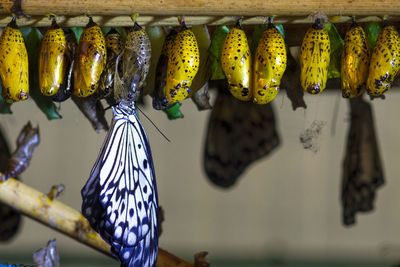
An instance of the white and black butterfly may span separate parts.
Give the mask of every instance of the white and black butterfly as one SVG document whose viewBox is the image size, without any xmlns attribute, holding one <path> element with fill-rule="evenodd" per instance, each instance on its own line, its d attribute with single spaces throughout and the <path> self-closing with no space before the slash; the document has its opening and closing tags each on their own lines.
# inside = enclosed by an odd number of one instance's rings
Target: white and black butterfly
<svg viewBox="0 0 400 267">
<path fill-rule="evenodd" d="M 98 232 L 111 246 L 111 250 L 114 256 L 118 257 L 121 262 L 121 266 L 155 266 L 158 252 L 158 200 L 153 162 L 147 135 L 137 117 L 134 102 L 128 103 L 124 101 L 113 107 L 113 122 L 88 180 L 81 192 L 83 200 L 82 207 L 82 213 L 88 220 L 92 228 Z"/>
</svg>

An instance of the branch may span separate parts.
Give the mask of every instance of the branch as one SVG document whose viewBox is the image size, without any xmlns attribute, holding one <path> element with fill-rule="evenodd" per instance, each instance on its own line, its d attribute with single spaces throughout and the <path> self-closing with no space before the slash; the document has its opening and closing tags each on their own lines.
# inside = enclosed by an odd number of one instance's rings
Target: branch
<svg viewBox="0 0 400 267">
<path fill-rule="evenodd" d="M 13 178 L 11 178 L 3 182 L 0 182 L 0 201 L 10 206 L 25 215 L 82 243 L 101 252 L 106 255 L 112 257 L 110 250 L 110 246 L 90 227 L 88 222 L 80 212 L 56 200 L 51 200 L 44 194 L 32 188 Z M 181 259 L 174 255 L 160 248 L 159 249 L 157 267 L 177 266 L 178 267 L 193 267 L 194 265 Z"/>
</svg>

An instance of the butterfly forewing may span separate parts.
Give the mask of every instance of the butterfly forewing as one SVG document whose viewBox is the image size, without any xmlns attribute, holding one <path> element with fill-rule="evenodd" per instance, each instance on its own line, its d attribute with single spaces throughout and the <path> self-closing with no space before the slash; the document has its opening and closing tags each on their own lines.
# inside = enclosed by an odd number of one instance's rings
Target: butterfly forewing
<svg viewBox="0 0 400 267">
<path fill-rule="evenodd" d="M 156 261 L 158 242 L 157 213 L 158 207 L 154 170 L 150 148 L 145 131 L 138 120 L 133 107 L 125 106 L 113 107 L 114 117 L 111 129 L 101 150 L 98 158 L 92 170 L 90 178 L 82 192 L 83 200 L 82 211 L 92 226 L 112 247 L 113 254 L 119 257 L 124 266 L 154 266 Z"/>
</svg>

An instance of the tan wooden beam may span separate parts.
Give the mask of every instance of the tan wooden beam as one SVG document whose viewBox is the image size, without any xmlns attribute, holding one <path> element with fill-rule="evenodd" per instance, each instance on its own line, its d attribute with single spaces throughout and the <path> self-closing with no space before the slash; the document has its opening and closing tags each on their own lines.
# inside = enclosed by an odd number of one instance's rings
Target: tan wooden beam
<svg viewBox="0 0 400 267">
<path fill-rule="evenodd" d="M 75 0 L 22 0 L 22 9 L 25 14 L 33 16 L 29 19 L 21 19 L 17 22 L 21 25 L 40 26 L 49 26 L 49 20 L 43 17 L 50 12 L 59 16 L 59 21 L 62 26 L 84 26 L 87 22 L 86 14 L 94 16 L 94 20 L 102 26 L 131 26 L 132 22 L 129 16 L 134 13 L 140 13 L 138 22 L 144 25 L 178 25 L 177 16 L 184 14 L 188 25 L 204 24 L 213 25 L 233 23 L 232 16 L 245 16 L 244 24 L 259 24 L 263 22 L 265 16 L 276 16 L 276 23 L 306 23 L 311 21 L 307 18 L 312 12 L 322 12 L 328 16 L 341 16 L 339 22 L 349 21 L 351 16 L 356 15 L 359 19 L 374 20 L 379 20 L 382 15 L 392 15 L 392 20 L 400 20 L 400 0 L 318 0 L 281 0 L 277 1 L 263 0 L 240 1 L 236 0 L 95 0 L 91 1 Z M 0 0 L 0 26 L 7 24 L 10 19 L 11 9 L 13 2 L 9 0 Z"/>
<path fill-rule="evenodd" d="M 196 15 L 229 16 L 233 15 L 254 16 L 279 15 L 292 16 L 306 16 L 313 12 L 323 12 L 328 15 L 400 15 L 400 1 L 396 0 L 313 0 L 254 0 L 248 1 L 226 0 L 91 0 L 22 0 L 22 7 L 24 12 L 31 15 L 42 15 L 49 12 L 61 15 L 67 15 L 74 16 L 86 13 L 93 15 L 106 15 L 110 16 L 129 15 L 133 13 L 138 13 L 146 15 L 170 16 L 181 15 Z M 10 12 L 13 2 L 9 0 L 0 0 L 1 14 L 7 14 Z"/>
</svg>

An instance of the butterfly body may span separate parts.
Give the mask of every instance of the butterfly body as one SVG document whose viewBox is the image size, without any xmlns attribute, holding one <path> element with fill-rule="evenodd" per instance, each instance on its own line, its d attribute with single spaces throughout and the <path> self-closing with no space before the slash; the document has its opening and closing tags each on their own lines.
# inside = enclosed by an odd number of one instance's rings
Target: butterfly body
<svg viewBox="0 0 400 267">
<path fill-rule="evenodd" d="M 123 266 L 155 266 L 158 248 L 158 203 L 154 169 L 150 148 L 146 133 L 137 117 L 134 103 L 122 101 L 117 105 L 113 107 L 113 119 L 111 128 L 101 149 L 88 181 L 82 191 L 82 213 L 88 220 L 91 226 L 110 244 L 113 255 L 119 258 Z"/>
</svg>

